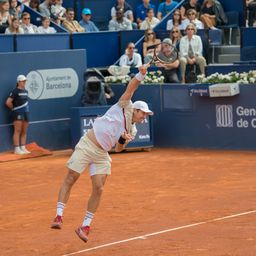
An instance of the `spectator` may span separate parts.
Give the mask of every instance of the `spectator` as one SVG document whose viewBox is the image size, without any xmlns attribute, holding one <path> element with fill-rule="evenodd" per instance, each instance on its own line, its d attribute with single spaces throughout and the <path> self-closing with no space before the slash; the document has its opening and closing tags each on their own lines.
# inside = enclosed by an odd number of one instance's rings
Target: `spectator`
<svg viewBox="0 0 256 256">
<path fill-rule="evenodd" d="M 50 19 L 47 17 L 43 17 L 42 20 L 42 25 L 38 27 L 38 33 L 45 34 L 52 34 L 56 33 L 56 32 L 55 28 L 51 27 L 50 26 Z"/>
<path fill-rule="evenodd" d="M 6 28 L 10 25 L 11 25 L 11 19 L 12 17 L 9 12 L 10 5 L 8 0 L 1 0 L 0 5 L 0 33 L 5 33 Z"/>
<path fill-rule="evenodd" d="M 185 28 L 182 21 L 181 16 L 180 10 L 178 9 L 176 9 L 172 15 L 172 18 L 171 19 L 167 21 L 167 25 L 166 29 L 169 30 L 173 30 L 171 29 L 175 26 L 179 28 L 180 30 L 184 30 Z"/>
<path fill-rule="evenodd" d="M 85 30 L 85 32 L 98 32 L 99 30 L 95 24 L 90 20 L 91 18 L 91 10 L 87 8 L 84 8 L 82 11 L 82 21 L 81 19 L 79 23 Z"/>
<path fill-rule="evenodd" d="M 144 62 L 145 64 L 151 61 L 154 53 L 154 49 L 148 49 L 150 46 L 159 44 L 159 46 L 157 48 L 157 54 L 160 51 L 161 47 L 160 42 L 161 44 L 161 40 L 156 38 L 156 36 L 155 32 L 151 29 L 147 29 L 146 31 L 145 29 L 145 34 L 143 45 L 143 52 Z"/>
<path fill-rule="evenodd" d="M 63 20 L 64 22 L 65 17 L 66 9 L 62 6 L 63 2 L 62 0 L 55 0 L 55 1 L 51 6 L 50 12 L 51 14 L 51 18 L 58 24 L 60 24 Z"/>
<path fill-rule="evenodd" d="M 205 28 L 216 29 L 216 11 L 215 4 L 214 0 L 204 0 L 201 10 L 200 15 L 200 19 L 203 23 Z"/>
<path fill-rule="evenodd" d="M 140 54 L 135 52 L 135 47 L 134 43 L 130 42 L 129 42 L 125 51 L 125 54 L 122 55 L 119 62 L 119 66 L 123 67 L 125 66 L 136 67 L 140 67 L 142 65 L 142 61 L 141 56 Z"/>
<path fill-rule="evenodd" d="M 248 11 L 248 26 L 251 27 L 253 26 L 255 20 L 256 10 L 256 0 L 246 0 L 246 4 Z"/>
<path fill-rule="evenodd" d="M 181 32 L 178 27 L 174 26 L 176 27 L 173 27 L 170 33 L 170 38 L 172 42 L 172 45 L 175 46 L 178 51 L 179 51 L 180 47 L 180 41 L 182 37 L 182 36 Z"/>
<path fill-rule="evenodd" d="M 186 36 L 183 36 L 180 41 L 180 63 L 181 79 L 182 83 L 185 83 L 185 79 L 186 65 L 188 64 L 192 65 L 194 64 L 198 64 L 200 69 L 200 74 L 205 74 L 205 71 L 206 61 L 202 54 L 203 52 L 202 40 L 201 40 L 200 36 L 196 35 L 196 27 L 192 24 L 188 24 L 186 28 Z"/>
<path fill-rule="evenodd" d="M 9 0 L 9 4 L 10 8 L 9 7 L 9 12 L 12 17 L 17 17 L 19 19 L 21 18 L 21 14 L 24 8 L 23 9 L 23 5 L 18 5 L 18 1 L 16 0 Z"/>
<path fill-rule="evenodd" d="M 154 10 L 153 8 L 149 8 L 147 11 L 147 16 L 145 20 L 141 23 L 140 28 L 141 30 L 152 29 L 161 21 L 155 17 L 154 16 Z"/>
<path fill-rule="evenodd" d="M 125 0 L 117 0 L 117 1 L 116 5 L 111 8 L 111 16 L 112 18 L 116 17 L 116 14 L 117 8 L 120 9 L 122 9 L 124 14 L 124 17 L 128 19 L 132 24 L 134 21 L 134 17 L 133 13 L 132 8 Z"/>
<path fill-rule="evenodd" d="M 110 20 L 109 25 L 109 30 L 112 31 L 128 30 L 132 30 L 132 25 L 131 21 L 127 19 L 124 15 L 123 9 L 119 8 L 117 8 L 116 13 L 116 17 L 114 17 Z"/>
<path fill-rule="evenodd" d="M 174 62 L 166 64 L 160 63 L 161 62 L 157 63 L 158 68 L 159 67 L 162 68 L 162 72 L 164 77 L 165 77 L 165 82 L 168 83 L 178 83 L 180 82 L 178 78 L 178 73 L 179 63 L 180 65 L 179 59 L 176 59 Z M 165 38 L 162 42 L 161 50 L 160 51 L 158 55 L 161 58 L 159 59 L 163 59 L 168 56 L 169 59 L 171 55 L 172 57 L 172 51 L 170 54 L 170 46 L 172 45 L 172 41 L 168 38 Z"/>
<path fill-rule="evenodd" d="M 156 12 L 156 8 L 155 5 L 151 4 L 150 1 L 151 0 L 142 0 L 142 5 L 141 3 L 138 7 L 137 5 L 136 12 L 136 19 L 137 17 L 136 21 L 138 25 L 139 29 L 140 28 L 140 24 L 146 19 L 147 15 L 147 10 L 149 9 L 153 9 L 153 13 L 155 17 Z"/>
<path fill-rule="evenodd" d="M 49 18 L 51 17 L 51 10 L 50 12 L 51 8 L 52 0 L 46 0 L 42 2 L 39 6 L 39 10 L 42 16 L 45 16 Z"/>
<path fill-rule="evenodd" d="M 165 2 L 161 3 L 158 8 L 157 18 L 160 20 L 171 11 L 178 5 L 178 2 L 171 0 L 165 0 Z"/>
<path fill-rule="evenodd" d="M 193 9 L 195 10 L 198 15 L 200 12 L 200 5 L 197 0 L 188 0 L 187 2 L 183 4 L 183 7 L 182 5 L 180 9 L 181 13 L 181 17 L 183 21 L 186 17 L 187 19 L 187 14 L 188 10 Z"/>
<path fill-rule="evenodd" d="M 186 17 L 187 17 L 183 22 L 184 27 L 187 27 L 188 24 L 191 23 L 195 25 L 197 29 L 204 29 L 204 25 L 201 21 L 197 19 L 197 13 L 195 9 L 189 9 L 187 12 Z"/>
<path fill-rule="evenodd" d="M 5 30 L 5 34 L 24 34 L 24 30 L 20 27 L 19 21 L 17 17 L 13 17 L 12 20 L 11 25 L 9 25 L 9 27 Z"/>
<path fill-rule="evenodd" d="M 40 0 L 30 0 L 29 5 L 29 7 L 33 9 L 35 11 L 39 12 L 39 10 Z"/>
<path fill-rule="evenodd" d="M 68 30 L 71 33 L 81 32 L 85 32 L 83 27 L 77 22 L 79 21 L 74 20 L 75 13 L 73 8 L 68 8 L 66 12 L 66 19 L 64 20 L 62 24 L 64 28 Z"/>
<path fill-rule="evenodd" d="M 27 12 L 23 12 L 22 15 L 21 27 L 24 31 L 25 34 L 32 34 L 37 33 L 37 26 L 34 25 L 30 23 L 30 14 Z"/>
<path fill-rule="evenodd" d="M 28 92 L 25 88 L 26 80 L 27 80 L 25 76 L 20 74 L 17 78 L 17 83 L 16 87 L 10 94 L 6 101 L 6 105 L 12 112 L 12 116 L 14 128 L 13 140 L 14 148 L 14 153 L 20 155 L 25 154 L 29 154 L 30 152 L 26 149 L 25 145 L 26 145 L 27 132 L 29 117 L 28 93 Z"/>
</svg>

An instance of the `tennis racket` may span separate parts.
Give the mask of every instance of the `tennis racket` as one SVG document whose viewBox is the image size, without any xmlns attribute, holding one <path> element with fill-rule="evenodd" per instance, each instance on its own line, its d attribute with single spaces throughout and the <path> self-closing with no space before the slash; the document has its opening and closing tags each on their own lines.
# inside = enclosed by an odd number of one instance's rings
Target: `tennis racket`
<svg viewBox="0 0 256 256">
<path fill-rule="evenodd" d="M 148 47 L 147 46 L 147 50 L 154 49 L 153 55 L 151 61 L 147 64 L 150 65 L 157 65 L 159 62 L 163 64 L 168 64 L 172 63 L 178 59 L 179 55 L 177 50 L 176 47 L 170 44 L 162 42 L 163 43 L 153 45 Z M 159 49 L 160 47 L 160 51 Z"/>
</svg>

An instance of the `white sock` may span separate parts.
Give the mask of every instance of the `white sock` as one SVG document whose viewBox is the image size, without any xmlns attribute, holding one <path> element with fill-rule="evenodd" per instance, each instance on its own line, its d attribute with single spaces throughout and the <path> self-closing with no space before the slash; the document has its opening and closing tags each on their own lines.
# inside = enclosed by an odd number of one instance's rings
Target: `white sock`
<svg viewBox="0 0 256 256">
<path fill-rule="evenodd" d="M 65 204 L 61 202 L 57 202 L 57 208 L 56 215 L 63 216 L 63 212 L 66 204 Z"/>
<path fill-rule="evenodd" d="M 90 226 L 92 220 L 94 216 L 94 213 L 92 213 L 88 211 L 87 211 L 83 222 L 82 226 Z"/>
</svg>

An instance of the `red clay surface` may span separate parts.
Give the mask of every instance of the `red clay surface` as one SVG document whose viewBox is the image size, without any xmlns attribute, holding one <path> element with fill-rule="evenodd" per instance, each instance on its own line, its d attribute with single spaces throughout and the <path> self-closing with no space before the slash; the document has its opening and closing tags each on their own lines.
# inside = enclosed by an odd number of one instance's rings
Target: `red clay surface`
<svg viewBox="0 0 256 256">
<path fill-rule="evenodd" d="M 73 189 L 70 199 L 64 214 L 64 224 L 62 230 L 53 230 L 49 227 L 54 216 L 58 191 L 66 172 L 65 164 L 70 155 L 71 151 L 56 152 L 51 156 L 4 163 L 0 163 L 1 194 L 0 207 L 0 255 L 27 255 L 79 255 L 102 256 L 106 255 L 117 256 L 192 256 L 197 255 L 210 256 L 214 255 L 229 256 L 256 256 L 256 152 L 216 151 L 169 149 L 154 149 L 149 152 L 136 152 L 120 154 L 112 154 L 113 163 L 112 174 L 107 180 L 101 204 L 94 218 L 89 242 L 85 244 L 77 236 L 73 230 L 82 223 L 91 186 L 87 171 L 82 175 Z M 151 236 L 146 235 L 164 230 L 169 230 L 165 233 L 157 233 Z M 119 243 L 99 248 L 96 247 L 115 242 Z M 203 222 L 196 226 L 187 226 L 198 222 Z M 217 218 L 223 218 L 212 222 L 206 222 Z M 234 216 L 231 215 L 245 213 L 247 214 Z M 131 238 L 131 241 L 119 242 Z M 138 235 L 143 237 L 134 240 Z M 177 227 L 181 229 L 171 230 Z M 231 218 L 222 219 L 226 216 Z"/>
</svg>

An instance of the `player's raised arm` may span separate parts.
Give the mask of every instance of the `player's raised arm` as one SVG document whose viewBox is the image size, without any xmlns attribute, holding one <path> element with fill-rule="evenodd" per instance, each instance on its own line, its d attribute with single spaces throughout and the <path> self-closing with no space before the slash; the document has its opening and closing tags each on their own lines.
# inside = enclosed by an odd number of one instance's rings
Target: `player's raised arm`
<svg viewBox="0 0 256 256">
<path fill-rule="evenodd" d="M 131 100 L 132 97 L 134 93 L 138 87 L 141 82 L 144 78 L 147 72 L 147 67 L 148 69 L 149 65 L 143 65 L 139 67 L 139 72 L 132 78 L 127 87 L 125 91 L 121 97 L 120 96 L 120 101 L 124 101 Z"/>
</svg>

